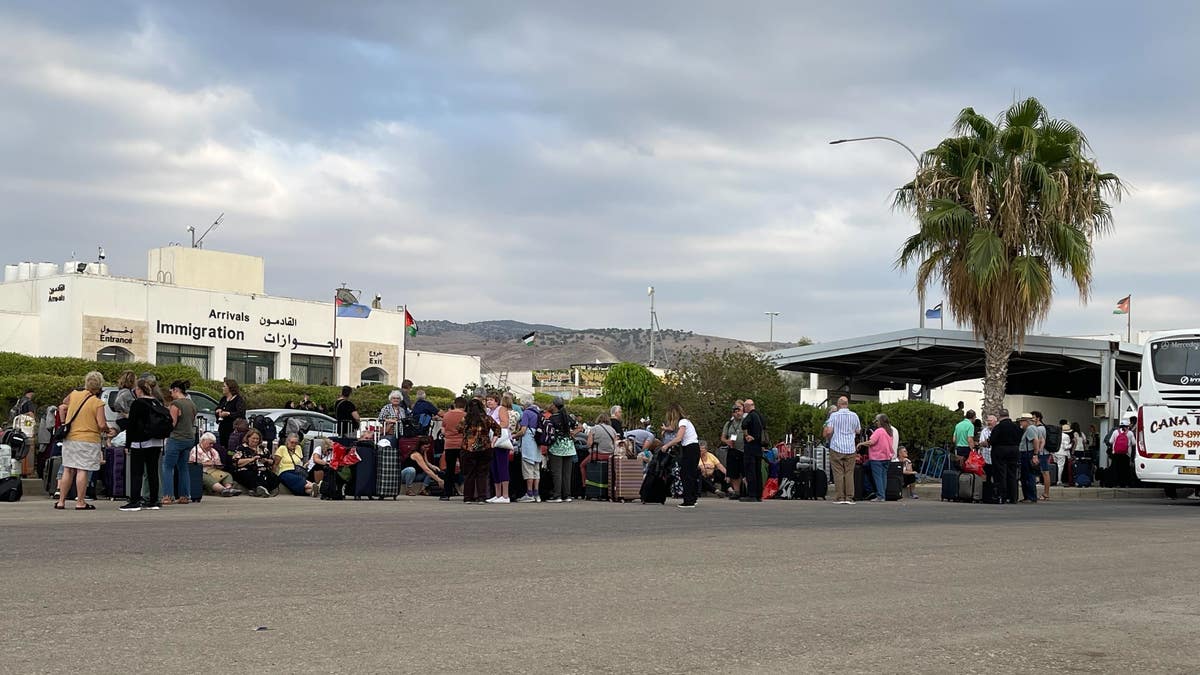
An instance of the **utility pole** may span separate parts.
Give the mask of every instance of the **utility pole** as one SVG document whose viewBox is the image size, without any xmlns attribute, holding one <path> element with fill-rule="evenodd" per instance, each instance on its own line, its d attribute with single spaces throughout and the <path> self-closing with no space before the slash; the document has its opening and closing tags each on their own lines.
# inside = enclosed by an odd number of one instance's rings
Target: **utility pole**
<svg viewBox="0 0 1200 675">
<path fill-rule="evenodd" d="M 770 321 L 769 338 L 770 345 L 773 351 L 775 347 L 773 336 L 773 323 L 776 316 L 780 316 L 781 312 L 775 311 L 767 311 L 763 313 L 768 316 Z"/>
<path fill-rule="evenodd" d="M 654 296 L 655 291 L 653 286 L 649 286 L 648 291 L 650 310 L 650 352 L 648 365 L 652 367 L 656 366 L 655 357 L 655 325 L 656 319 L 655 315 Z"/>
</svg>

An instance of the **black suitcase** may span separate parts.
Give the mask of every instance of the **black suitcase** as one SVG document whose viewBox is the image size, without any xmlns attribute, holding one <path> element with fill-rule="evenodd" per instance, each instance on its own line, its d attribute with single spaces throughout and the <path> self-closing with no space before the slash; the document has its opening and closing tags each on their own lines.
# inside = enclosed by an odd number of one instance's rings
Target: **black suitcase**
<svg viewBox="0 0 1200 675">
<path fill-rule="evenodd" d="M 1076 487 L 1090 487 L 1094 481 L 1094 465 L 1091 459 L 1087 458 L 1075 458 L 1072 466 L 1073 482 Z"/>
<path fill-rule="evenodd" d="M 377 476 L 376 456 L 378 451 L 372 442 L 359 442 L 354 446 L 361 461 L 352 466 L 351 487 L 355 501 L 364 497 L 370 499 L 376 496 Z"/>
<path fill-rule="evenodd" d="M 885 492 L 885 499 L 888 501 L 895 501 L 900 500 L 902 488 L 902 467 L 900 463 L 896 462 L 891 462 L 888 467 Z"/>
<path fill-rule="evenodd" d="M 959 494 L 959 480 L 960 472 L 954 469 L 947 468 L 942 472 L 941 477 L 942 484 L 941 489 L 941 500 L 946 501 L 957 501 Z"/>
<path fill-rule="evenodd" d="M 798 468 L 794 475 L 795 486 L 794 484 L 792 499 L 801 500 L 809 500 L 814 498 L 813 484 L 814 480 L 814 470 L 807 468 Z"/>
<path fill-rule="evenodd" d="M 812 472 L 811 491 L 812 499 L 817 499 L 826 500 L 830 483 L 827 473 L 821 469 L 817 469 Z"/>
<path fill-rule="evenodd" d="M 649 473 L 644 478 L 640 492 L 640 496 L 643 503 L 648 504 L 665 504 L 667 498 L 668 488 L 666 481 L 659 476 Z"/>
<path fill-rule="evenodd" d="M 586 500 L 602 500 L 607 501 L 609 497 L 609 461 L 592 459 L 586 466 L 587 481 L 584 487 L 584 494 Z"/>
<path fill-rule="evenodd" d="M 854 492 L 853 499 L 856 501 L 865 501 L 866 495 L 866 490 L 864 482 L 864 467 L 860 464 L 855 464 L 853 475 L 854 487 Z"/>
</svg>

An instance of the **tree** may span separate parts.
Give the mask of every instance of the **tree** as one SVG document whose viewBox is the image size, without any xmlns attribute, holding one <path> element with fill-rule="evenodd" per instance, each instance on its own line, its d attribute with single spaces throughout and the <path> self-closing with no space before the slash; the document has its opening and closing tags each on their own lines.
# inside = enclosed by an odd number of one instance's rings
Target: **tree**
<svg viewBox="0 0 1200 675">
<path fill-rule="evenodd" d="M 1035 98 L 1014 103 L 993 123 L 969 107 L 960 112 L 954 126 L 955 135 L 923 154 L 914 179 L 898 189 L 894 205 L 915 215 L 920 229 L 903 244 L 896 263 L 899 268 L 916 267 L 916 285 L 922 304 L 929 285 L 939 281 L 951 311 L 971 325 L 976 336 L 983 340 L 985 356 L 984 411 L 992 414 L 1001 407 L 1006 388 L 1008 361 L 1015 345 L 1023 343 L 1026 332 L 1046 318 L 1053 298 L 1055 273 L 1061 273 L 1074 284 L 1086 304 L 1092 282 L 1093 240 L 1111 230 L 1113 223 L 1109 201 L 1119 201 L 1125 189 L 1116 175 L 1101 172 L 1082 131 L 1066 120 L 1052 118 Z"/>
<path fill-rule="evenodd" d="M 790 405 L 784 384 L 775 368 L 760 355 L 726 349 L 720 352 L 710 351 L 686 350 L 678 354 L 674 366 L 667 374 L 657 398 L 661 410 L 671 403 L 679 403 L 703 439 L 715 444 L 719 438 L 721 429 L 730 416 L 732 403 L 739 399 L 752 398 L 768 426 L 771 441 L 780 440 L 790 427 Z"/>
<path fill-rule="evenodd" d="M 611 366 L 603 381 L 604 401 L 610 405 L 620 405 L 625 413 L 625 419 L 631 426 L 639 418 L 649 416 L 657 392 L 661 384 L 660 379 L 647 368 L 638 363 L 624 362 Z"/>
</svg>

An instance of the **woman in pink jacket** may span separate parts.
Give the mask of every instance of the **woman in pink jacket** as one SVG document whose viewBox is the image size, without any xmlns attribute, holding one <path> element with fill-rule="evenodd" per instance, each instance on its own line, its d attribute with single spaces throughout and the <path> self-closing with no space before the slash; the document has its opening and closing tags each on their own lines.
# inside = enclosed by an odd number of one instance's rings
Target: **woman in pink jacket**
<svg viewBox="0 0 1200 675">
<path fill-rule="evenodd" d="M 889 419 L 886 414 L 881 413 L 876 417 L 877 427 L 868 440 L 859 445 L 868 448 L 868 463 L 875 489 L 875 496 L 871 501 L 884 503 L 885 499 L 887 473 L 890 462 L 894 454 L 892 428 Z"/>
</svg>

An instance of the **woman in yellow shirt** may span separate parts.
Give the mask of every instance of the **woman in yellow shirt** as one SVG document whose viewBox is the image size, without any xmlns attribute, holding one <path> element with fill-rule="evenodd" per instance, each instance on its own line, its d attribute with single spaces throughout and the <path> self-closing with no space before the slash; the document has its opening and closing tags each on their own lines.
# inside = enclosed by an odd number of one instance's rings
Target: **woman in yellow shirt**
<svg viewBox="0 0 1200 675">
<path fill-rule="evenodd" d="M 93 370 L 85 376 L 83 389 L 70 392 L 64 402 L 66 407 L 65 418 L 71 428 L 62 443 L 62 458 L 63 474 L 59 482 L 59 497 L 53 507 L 58 510 L 65 510 L 65 502 L 73 481 L 76 488 L 76 510 L 95 510 L 94 506 L 85 502 L 89 473 L 99 471 L 102 457 L 101 438 L 109 429 L 104 412 L 104 403 L 100 397 L 104 382 L 102 374 Z"/>
<path fill-rule="evenodd" d="M 274 470 L 285 487 L 295 495 L 313 495 L 313 483 L 308 481 L 305 466 L 303 448 L 300 444 L 300 439 L 298 434 L 293 433 L 288 435 L 286 442 L 277 448 L 274 457 Z"/>
</svg>

